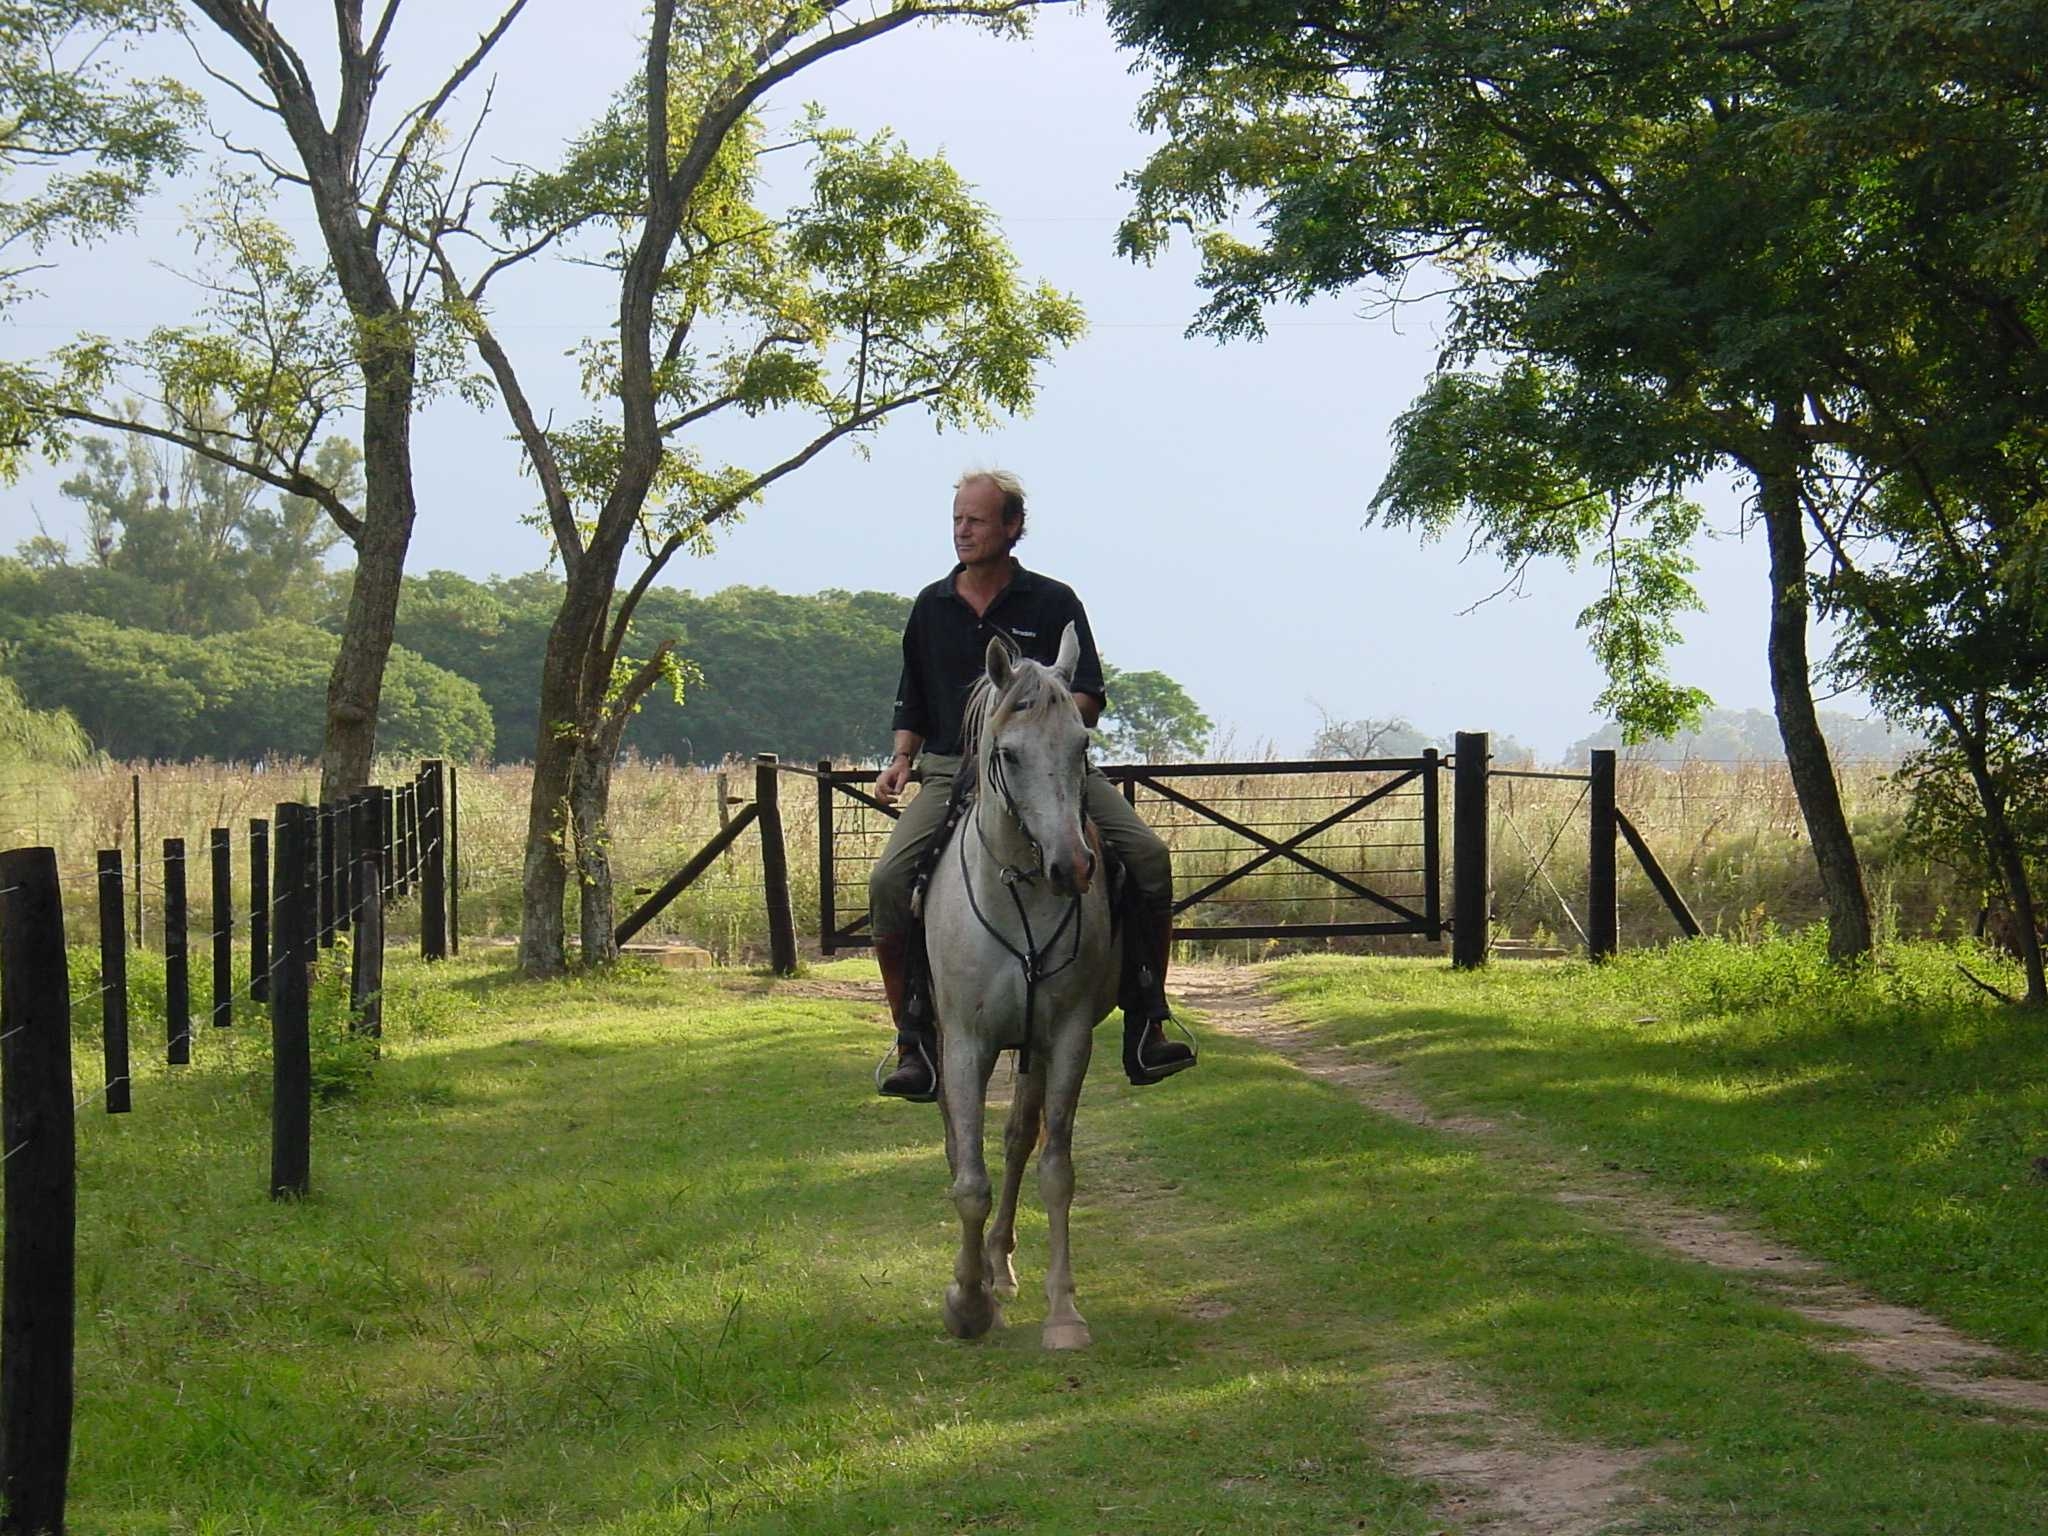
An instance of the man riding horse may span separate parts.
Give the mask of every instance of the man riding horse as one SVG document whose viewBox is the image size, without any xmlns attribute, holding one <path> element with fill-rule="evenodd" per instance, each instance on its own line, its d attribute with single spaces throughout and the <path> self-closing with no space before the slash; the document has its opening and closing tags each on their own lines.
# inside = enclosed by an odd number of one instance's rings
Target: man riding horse
<svg viewBox="0 0 2048 1536">
<path fill-rule="evenodd" d="M 915 775 L 924 788 L 897 819 L 888 846 L 870 873 L 870 912 L 877 953 L 897 1034 L 898 1066 L 879 1088 L 886 1095 L 927 1103 L 936 1096 L 936 1027 L 934 1019 L 912 1017 L 909 1002 L 913 880 L 928 848 L 944 827 L 954 779 L 960 770 L 963 714 L 969 692 L 985 670 L 990 639 L 1003 638 L 1022 656 L 1049 665 L 1055 660 L 1063 629 L 1073 623 L 1081 646 L 1071 690 L 1086 724 L 1092 728 L 1107 701 L 1101 667 L 1083 607 L 1071 587 L 1023 568 L 1011 552 L 1025 531 L 1025 495 L 1016 477 L 1004 471 L 975 471 L 958 481 L 952 507 L 953 542 L 959 562 L 948 576 L 924 588 L 915 601 L 903 638 L 903 666 L 894 716 L 894 755 L 875 783 L 876 798 L 892 805 Z M 1085 814 L 1123 864 L 1136 896 L 1124 940 L 1130 983 L 1126 990 L 1123 1066 L 1133 1084 L 1153 1084 L 1195 1063 L 1191 1049 L 1164 1036 L 1166 971 L 1171 945 L 1171 872 L 1169 851 L 1109 781 L 1091 766 L 1086 779 Z"/>
</svg>

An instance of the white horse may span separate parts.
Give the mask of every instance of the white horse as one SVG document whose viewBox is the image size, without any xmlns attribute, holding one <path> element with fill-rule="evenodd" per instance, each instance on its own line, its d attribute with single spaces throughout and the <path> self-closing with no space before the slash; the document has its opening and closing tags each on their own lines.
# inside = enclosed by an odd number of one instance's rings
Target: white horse
<svg viewBox="0 0 2048 1536">
<path fill-rule="evenodd" d="M 999 1301 L 1016 1295 L 1014 1216 L 1025 1166 L 1042 1133 L 1039 1186 L 1048 1216 L 1050 1246 L 1042 1343 L 1051 1350 L 1086 1347 L 1091 1335 L 1075 1304 L 1069 1252 L 1069 1213 L 1074 1185 L 1071 1148 L 1075 1111 L 1091 1055 L 1093 1029 L 1117 1002 L 1119 963 L 1105 884 L 1094 880 L 1098 858 L 1082 822 L 1088 734 L 1070 690 L 1079 651 L 1075 628 L 1067 625 L 1053 667 L 1012 658 L 1001 639 L 989 645 L 986 674 L 969 697 L 964 750 L 978 765 L 977 799 L 935 867 L 925 898 L 926 934 L 941 1044 L 939 1097 L 962 1241 L 943 1310 L 948 1329 L 959 1338 L 978 1338 L 1000 1322 Z M 986 1088 L 999 1052 L 1021 1045 L 1015 1095 L 1004 1137 L 1004 1178 L 1000 1204 L 984 1238 L 992 1203 L 983 1145 Z"/>
</svg>

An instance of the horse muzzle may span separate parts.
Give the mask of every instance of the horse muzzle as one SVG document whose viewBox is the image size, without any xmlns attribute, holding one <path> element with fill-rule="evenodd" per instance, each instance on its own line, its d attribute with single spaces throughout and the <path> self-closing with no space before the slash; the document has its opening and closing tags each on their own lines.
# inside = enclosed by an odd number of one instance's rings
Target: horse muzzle
<svg viewBox="0 0 2048 1536">
<path fill-rule="evenodd" d="M 1096 853 L 1086 838 L 1077 831 L 1049 863 L 1047 872 L 1055 887 L 1067 894 L 1078 896 L 1085 895 L 1091 887 L 1097 865 Z"/>
</svg>

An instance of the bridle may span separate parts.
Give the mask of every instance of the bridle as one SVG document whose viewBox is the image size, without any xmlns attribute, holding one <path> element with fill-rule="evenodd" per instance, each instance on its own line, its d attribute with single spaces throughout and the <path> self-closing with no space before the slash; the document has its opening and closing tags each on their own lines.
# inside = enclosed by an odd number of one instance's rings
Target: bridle
<svg viewBox="0 0 2048 1536">
<path fill-rule="evenodd" d="M 1019 1073 L 1028 1074 L 1038 985 L 1075 965 L 1080 954 L 1082 892 L 1076 888 L 1059 922 L 1042 947 L 1038 942 L 1020 888 L 1046 877 L 1044 852 L 1024 817 L 1008 781 L 999 745 L 992 734 L 981 750 L 983 780 L 995 788 L 1010 819 L 1032 851 L 1035 866 L 1028 869 L 1002 862 L 989 840 L 978 807 L 972 818 L 975 834 L 988 857 L 996 863 L 1001 882 L 1011 897 L 1024 934 L 1021 947 L 1000 930 L 978 903 L 967 865 L 965 838 L 956 838 L 962 882 L 972 912 L 987 934 L 1019 963 L 1025 983 L 1025 1012 L 1023 1037 L 1017 1044 Z M 1067 957 L 1055 964 L 1047 963 L 1064 937 L 1070 939 Z"/>
</svg>

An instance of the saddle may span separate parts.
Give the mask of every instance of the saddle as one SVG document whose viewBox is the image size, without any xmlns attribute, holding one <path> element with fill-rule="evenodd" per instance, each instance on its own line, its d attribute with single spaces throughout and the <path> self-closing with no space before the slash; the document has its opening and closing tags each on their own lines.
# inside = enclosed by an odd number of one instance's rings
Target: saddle
<svg viewBox="0 0 2048 1536">
<path fill-rule="evenodd" d="M 944 819 L 913 871 L 911 890 L 912 923 L 907 936 L 905 1010 L 910 1023 L 936 1029 L 929 957 L 925 935 L 925 900 L 932 877 L 974 805 L 978 794 L 979 764 L 969 756 L 954 777 Z M 1135 888 L 1121 859 L 1103 841 L 1094 821 L 1084 824 L 1084 833 L 1097 856 L 1098 877 L 1107 882 L 1113 936 L 1129 929 L 1135 939 L 1140 917 Z M 1119 994 L 1121 1007 L 1143 990 L 1138 977 L 1144 946 L 1135 941 L 1124 944 Z"/>
</svg>

